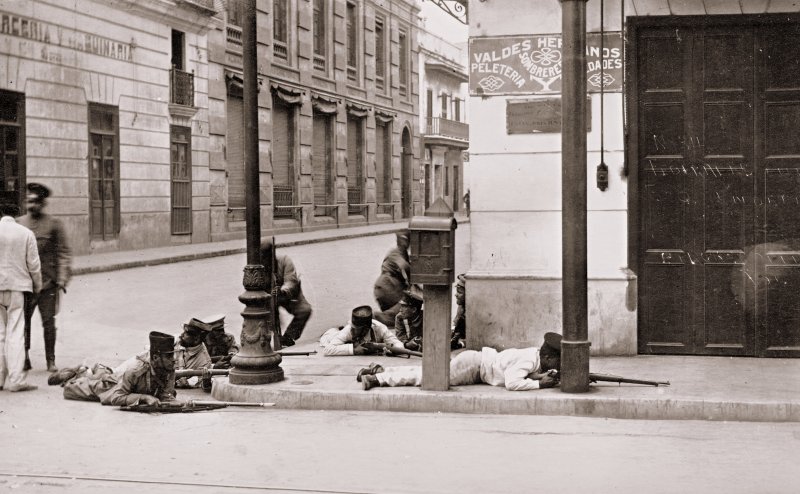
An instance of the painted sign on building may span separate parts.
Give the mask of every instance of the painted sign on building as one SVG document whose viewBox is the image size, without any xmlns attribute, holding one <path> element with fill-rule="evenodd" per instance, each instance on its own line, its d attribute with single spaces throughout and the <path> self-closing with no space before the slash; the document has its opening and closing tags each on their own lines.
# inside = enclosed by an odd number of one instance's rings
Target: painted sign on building
<svg viewBox="0 0 800 494">
<path fill-rule="evenodd" d="M 560 34 L 542 35 L 487 37 L 470 39 L 469 50 L 470 67 L 469 78 L 470 95 L 549 94 L 561 92 L 562 72 L 562 38 Z M 600 92 L 601 86 L 605 92 L 620 92 L 622 88 L 623 65 L 622 60 L 623 46 L 621 32 L 608 33 L 588 33 L 586 45 L 587 63 L 587 92 Z"/>
</svg>

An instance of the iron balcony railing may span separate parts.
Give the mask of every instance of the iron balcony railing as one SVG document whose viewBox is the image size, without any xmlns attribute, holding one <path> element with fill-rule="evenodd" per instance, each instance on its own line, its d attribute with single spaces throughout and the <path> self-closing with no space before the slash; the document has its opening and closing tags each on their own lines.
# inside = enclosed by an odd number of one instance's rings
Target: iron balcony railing
<svg viewBox="0 0 800 494">
<path fill-rule="evenodd" d="M 171 90 L 170 102 L 178 105 L 187 106 L 194 106 L 194 77 L 193 73 L 183 71 L 173 67 L 170 72 L 170 92 Z"/>
<path fill-rule="evenodd" d="M 275 185 L 273 188 L 274 218 L 294 218 L 293 201 L 293 190 L 292 186 L 287 186 Z"/>
<path fill-rule="evenodd" d="M 240 50 L 243 44 L 242 37 L 242 30 L 240 27 L 231 25 L 230 24 L 226 26 L 227 40 L 228 43 L 238 46 Z"/>
<path fill-rule="evenodd" d="M 465 140 L 469 140 L 469 125 L 465 123 L 438 117 L 427 117 L 427 130 L 426 135 L 431 136 L 442 136 Z"/>
</svg>

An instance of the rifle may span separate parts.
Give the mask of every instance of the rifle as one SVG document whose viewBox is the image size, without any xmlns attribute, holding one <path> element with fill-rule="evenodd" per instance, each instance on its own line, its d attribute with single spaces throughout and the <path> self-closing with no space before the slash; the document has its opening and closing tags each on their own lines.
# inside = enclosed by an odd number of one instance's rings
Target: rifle
<svg viewBox="0 0 800 494">
<path fill-rule="evenodd" d="M 178 404 L 173 404 L 169 402 L 163 402 L 158 405 L 148 405 L 142 404 L 121 406 L 120 410 L 124 411 L 144 413 L 191 413 L 201 411 L 214 410 L 229 407 L 256 407 L 263 408 L 275 406 L 275 403 L 222 402 L 212 401 L 191 400 L 187 402 Z"/>
<path fill-rule="evenodd" d="M 621 385 L 622 383 L 648 385 L 657 387 L 660 386 L 670 386 L 670 381 L 657 381 L 634 379 L 625 378 L 613 375 L 596 373 L 589 373 L 589 379 L 591 383 L 604 382 L 615 382 Z"/>
<path fill-rule="evenodd" d="M 209 378 L 213 376 L 228 376 L 230 371 L 229 369 L 222 369 L 204 368 L 199 369 L 185 369 L 175 370 L 175 379 L 186 377 L 191 377 L 196 376 L 204 378 Z"/>
<path fill-rule="evenodd" d="M 278 351 L 275 353 L 277 353 L 282 356 L 305 356 L 316 355 L 318 351 L 314 350 L 313 351 L 309 351 L 305 352 L 301 351 Z"/>
<path fill-rule="evenodd" d="M 609 374 L 593 373 L 589 372 L 589 379 L 590 383 L 605 382 L 614 382 L 620 384 L 635 384 L 655 386 L 655 387 L 662 386 L 670 386 L 670 381 L 656 381 L 635 379 L 631 379 Z M 560 372 L 555 370 L 551 370 L 547 372 L 550 376 L 560 380 Z"/>
<path fill-rule="evenodd" d="M 412 356 L 422 357 L 423 356 L 422 352 L 415 351 L 402 348 L 402 349 L 386 345 L 384 348 L 387 351 L 393 356 L 399 356 L 404 355 L 408 358 Z"/>
</svg>

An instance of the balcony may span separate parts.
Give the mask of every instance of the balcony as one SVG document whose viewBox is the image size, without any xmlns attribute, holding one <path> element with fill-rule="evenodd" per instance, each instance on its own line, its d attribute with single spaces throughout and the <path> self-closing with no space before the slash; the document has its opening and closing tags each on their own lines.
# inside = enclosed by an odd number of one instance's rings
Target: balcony
<svg viewBox="0 0 800 494">
<path fill-rule="evenodd" d="M 235 46 L 239 50 L 241 50 L 243 45 L 242 38 L 242 31 L 241 27 L 236 26 L 229 24 L 226 27 L 226 35 L 228 43 Z"/>
<path fill-rule="evenodd" d="M 185 72 L 176 68 L 172 68 L 170 72 L 170 103 L 181 106 L 194 107 L 194 86 L 193 73 Z"/>
<path fill-rule="evenodd" d="M 448 144 L 459 143 L 467 147 L 469 138 L 469 125 L 465 123 L 438 117 L 428 117 L 425 136 L 425 140 L 430 142 L 439 141 L 444 144 Z"/>
</svg>

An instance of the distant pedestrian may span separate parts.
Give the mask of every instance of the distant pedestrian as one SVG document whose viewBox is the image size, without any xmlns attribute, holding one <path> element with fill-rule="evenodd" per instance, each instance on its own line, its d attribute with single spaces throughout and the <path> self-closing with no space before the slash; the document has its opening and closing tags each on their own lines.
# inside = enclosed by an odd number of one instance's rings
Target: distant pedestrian
<svg viewBox="0 0 800 494">
<path fill-rule="evenodd" d="M 511 391 L 522 391 L 553 387 L 558 384 L 558 379 L 551 374 L 551 370 L 560 371 L 561 334 L 549 332 L 544 335 L 544 342 L 540 348 L 509 349 L 499 352 L 493 348 L 485 347 L 481 351 L 467 350 L 460 353 L 450 361 L 450 385 L 455 386 L 484 383 L 505 388 Z M 362 386 L 365 391 L 379 386 L 420 386 L 422 381 L 422 369 L 418 366 L 385 367 L 377 365 L 362 369 L 358 372 L 357 379 L 361 378 Z"/>
<path fill-rule="evenodd" d="M 400 310 L 400 304 L 404 291 L 410 287 L 409 238 L 408 231 L 396 233 L 396 246 L 389 250 L 381 265 L 381 273 L 375 283 L 374 288 L 374 296 L 380 307 L 380 311 L 375 313 L 374 317 L 389 328 L 393 328 L 396 316 Z"/>
<path fill-rule="evenodd" d="M 38 306 L 44 331 L 45 354 L 48 372 L 54 372 L 58 370 L 55 364 L 56 324 L 56 316 L 59 312 L 61 295 L 66 293 L 66 288 L 70 278 L 71 258 L 64 228 L 60 220 L 44 212 L 47 198 L 51 195 L 50 189 L 39 183 L 29 183 L 27 187 L 28 192 L 26 200 L 27 214 L 19 219 L 18 223 L 33 231 L 37 241 L 41 264 L 43 288 L 38 296 L 34 296 L 26 306 L 25 317 L 25 368 L 30 371 L 31 365 L 29 355 L 30 343 L 31 321 L 34 311 Z"/>
<path fill-rule="evenodd" d="M 38 387 L 26 383 L 27 372 L 24 368 L 25 353 L 24 338 L 24 310 L 25 292 L 36 294 L 40 292 L 42 285 L 41 266 L 35 236 L 29 229 L 17 224 L 13 217 L 18 213 L 17 205 L 0 204 L 0 390 L 3 390 L 7 376 L 9 380 L 8 389 L 13 392 L 33 390 Z"/>
<path fill-rule="evenodd" d="M 467 190 L 463 197 L 463 200 L 467 216 L 469 219 L 471 210 L 470 209 L 470 191 L 468 188 Z"/>
<path fill-rule="evenodd" d="M 352 310 L 350 323 L 346 325 L 332 337 L 328 336 L 325 340 L 323 355 L 328 356 L 384 354 L 384 347 L 378 344 L 386 344 L 399 349 L 404 349 L 403 345 L 393 332 L 383 324 L 373 318 L 372 308 L 368 306 L 359 306 Z"/>
<path fill-rule="evenodd" d="M 271 239 L 262 240 L 260 251 L 262 263 L 264 263 L 268 273 L 271 271 L 271 265 L 274 253 L 274 264 L 273 283 L 275 288 L 276 304 L 275 309 L 282 307 L 294 317 L 281 337 L 281 346 L 286 347 L 292 346 L 301 336 L 308 321 L 312 314 L 312 307 L 303 294 L 300 280 L 293 262 L 288 256 L 275 253 L 273 243 Z M 280 335 L 280 327 L 275 327 L 275 331 Z M 273 314 L 275 321 L 279 321 L 277 314 Z"/>
</svg>

